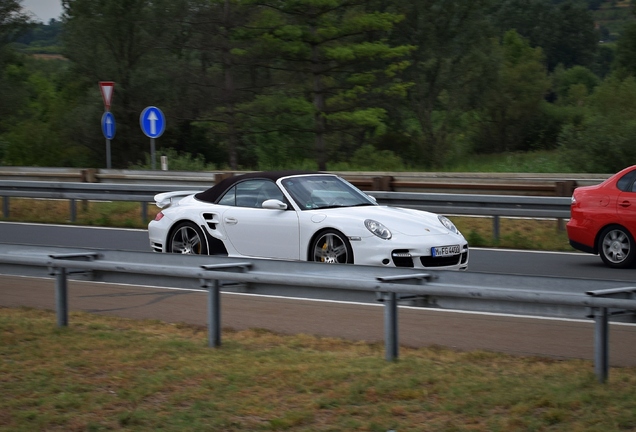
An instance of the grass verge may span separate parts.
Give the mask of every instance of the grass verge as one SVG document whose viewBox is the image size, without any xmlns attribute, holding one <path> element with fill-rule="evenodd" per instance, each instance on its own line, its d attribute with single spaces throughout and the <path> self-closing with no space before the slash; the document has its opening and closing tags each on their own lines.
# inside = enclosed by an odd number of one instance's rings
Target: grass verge
<svg viewBox="0 0 636 432">
<path fill-rule="evenodd" d="M 489 217 L 468 217 L 451 215 L 450 217 L 473 247 L 495 247 L 519 249 L 562 251 L 573 251 L 568 241 L 563 221 L 560 228 L 557 220 L 545 220 L 510 218 L 500 218 L 500 239 L 495 239 L 493 233 L 493 219 Z M 146 228 L 148 221 L 142 221 L 141 203 L 117 202 L 90 202 L 77 202 L 77 219 L 74 223 L 79 225 L 133 228 Z M 15 198 L 10 200 L 9 218 L 0 218 L 0 220 L 12 221 L 46 223 L 69 224 L 70 212 L 69 202 L 65 200 L 43 200 Z M 154 219 L 159 209 L 150 203 L 147 208 L 148 219 Z"/>
<path fill-rule="evenodd" d="M 400 361 L 385 362 L 382 345 L 303 335 L 283 336 L 257 329 L 237 332 L 226 329 L 223 333 L 224 345 L 218 349 L 208 349 L 205 328 L 188 325 L 123 319 L 71 312 L 71 326 L 57 329 L 53 311 L 0 308 L 0 431 L 58 430 L 71 431 L 132 430 L 136 431 L 381 431 L 619 431 L 636 429 L 636 368 L 613 368 L 609 384 L 597 384 L 591 362 L 579 360 L 556 360 L 532 357 L 516 357 L 483 351 L 459 352 L 437 347 L 422 349 L 402 348 Z"/>
</svg>

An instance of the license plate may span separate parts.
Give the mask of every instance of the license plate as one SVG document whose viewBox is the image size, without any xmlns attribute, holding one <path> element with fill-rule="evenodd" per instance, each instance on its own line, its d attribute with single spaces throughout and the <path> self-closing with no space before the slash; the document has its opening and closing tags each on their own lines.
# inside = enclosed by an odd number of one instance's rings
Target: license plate
<svg viewBox="0 0 636 432">
<path fill-rule="evenodd" d="M 433 247 L 431 250 L 431 255 L 434 257 L 440 257 L 456 255 L 460 254 L 460 246 L 458 245 L 449 245 L 451 246 L 447 246 Z"/>
</svg>

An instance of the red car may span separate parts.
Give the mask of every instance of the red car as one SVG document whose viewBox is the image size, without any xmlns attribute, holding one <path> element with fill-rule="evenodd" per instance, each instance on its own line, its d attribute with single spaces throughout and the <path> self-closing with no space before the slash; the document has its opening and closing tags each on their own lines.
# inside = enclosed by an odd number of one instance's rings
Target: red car
<svg viewBox="0 0 636 432">
<path fill-rule="evenodd" d="M 570 244 L 575 248 L 588 253 L 598 254 L 607 266 L 617 268 L 623 268 L 632 266 L 636 259 L 636 245 L 634 239 L 636 235 L 636 165 L 624 169 L 598 185 L 575 188 L 572 198 L 571 209 L 571 218 L 567 225 L 567 231 Z"/>
</svg>

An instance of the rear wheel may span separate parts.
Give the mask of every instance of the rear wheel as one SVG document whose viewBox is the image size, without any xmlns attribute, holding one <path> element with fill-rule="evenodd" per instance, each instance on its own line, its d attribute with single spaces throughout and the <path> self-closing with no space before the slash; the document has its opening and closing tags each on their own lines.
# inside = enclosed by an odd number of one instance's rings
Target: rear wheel
<svg viewBox="0 0 636 432">
<path fill-rule="evenodd" d="M 636 247 L 633 236 L 624 228 L 620 226 L 611 226 L 604 229 L 599 237 L 598 246 L 598 250 L 602 260 L 607 266 L 617 268 L 624 268 L 632 265 L 636 257 Z"/>
<path fill-rule="evenodd" d="M 168 243 L 168 252 L 186 254 L 207 254 L 207 242 L 201 229 L 192 222 L 183 222 L 178 224 L 170 236 Z"/>
<path fill-rule="evenodd" d="M 315 262 L 353 264 L 353 252 L 349 240 L 341 232 L 334 230 L 325 230 L 318 235 L 312 243 L 310 260 Z"/>
</svg>

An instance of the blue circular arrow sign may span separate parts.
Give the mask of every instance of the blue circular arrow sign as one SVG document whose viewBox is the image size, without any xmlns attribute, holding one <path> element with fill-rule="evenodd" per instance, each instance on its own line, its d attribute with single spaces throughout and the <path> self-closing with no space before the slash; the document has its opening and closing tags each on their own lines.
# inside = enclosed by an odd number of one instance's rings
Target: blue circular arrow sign
<svg viewBox="0 0 636 432">
<path fill-rule="evenodd" d="M 161 136 L 165 129 L 165 118 L 162 112 L 158 107 L 150 106 L 143 110 L 140 116 L 140 125 L 144 134 L 150 138 L 156 138 Z"/>
<path fill-rule="evenodd" d="M 102 117 L 101 122 L 102 130 L 105 138 L 110 140 L 114 138 L 116 130 L 116 126 L 114 117 L 111 112 L 105 112 Z"/>
</svg>

